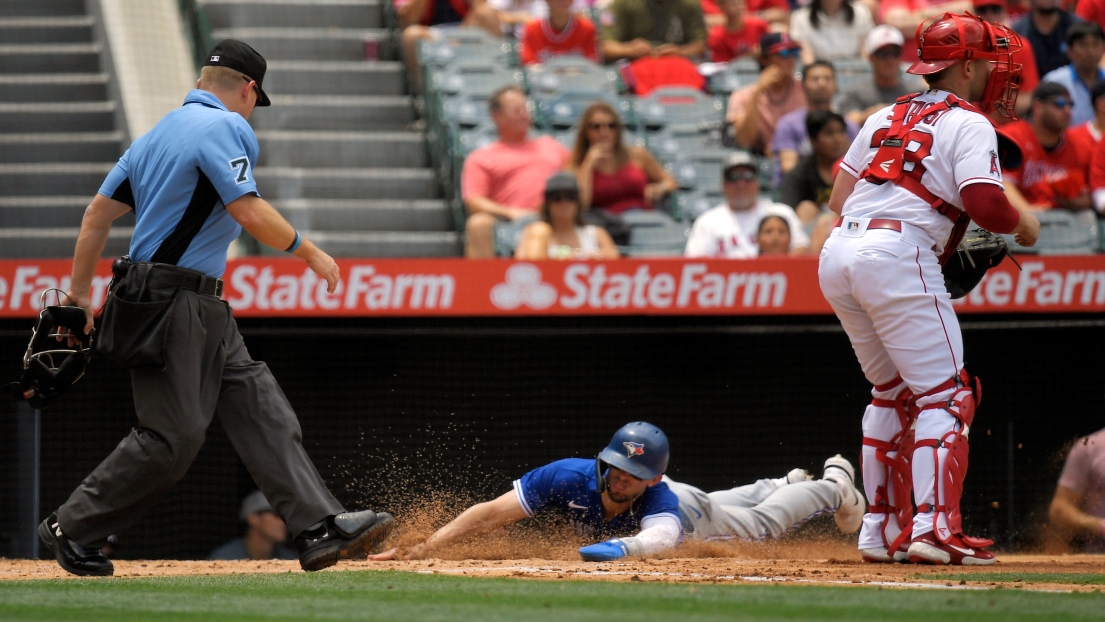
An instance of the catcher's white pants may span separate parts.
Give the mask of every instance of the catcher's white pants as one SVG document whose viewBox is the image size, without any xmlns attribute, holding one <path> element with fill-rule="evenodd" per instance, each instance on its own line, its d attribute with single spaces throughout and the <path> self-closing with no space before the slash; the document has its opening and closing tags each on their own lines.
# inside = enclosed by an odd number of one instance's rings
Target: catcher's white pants
<svg viewBox="0 0 1105 622">
<path fill-rule="evenodd" d="M 750 484 L 730 489 L 707 493 L 695 487 L 672 480 L 665 475 L 664 480 L 679 499 L 680 511 L 687 536 L 697 539 L 740 539 L 750 541 L 779 538 L 792 528 L 818 515 L 833 513 L 841 505 L 840 489 L 833 482 L 824 480 L 806 481 L 780 486 L 770 479 L 762 479 Z"/>
<path fill-rule="evenodd" d="M 903 222 L 903 231 L 877 229 L 848 232 L 842 227 L 834 230 L 820 254 L 819 279 L 823 295 L 833 308 L 849 338 L 867 380 L 874 385 L 887 384 L 899 374 L 915 395 L 923 394 L 958 374 L 963 364 L 962 335 L 931 240 L 923 230 Z M 939 438 L 957 423 L 945 410 L 923 410 L 917 421 L 917 439 Z M 892 408 L 868 409 L 864 422 L 865 435 L 887 441 L 899 425 Z M 935 468 L 930 458 L 921 458 L 923 465 L 914 464 L 913 477 L 916 503 L 932 503 Z M 881 516 L 866 516 L 859 540 L 860 548 L 882 547 L 882 536 L 872 528 L 882 522 Z M 932 513 L 923 513 L 914 517 L 915 536 L 932 530 Z M 864 468 L 864 488 L 870 504 L 874 502 L 875 489 L 886 482 L 868 480 L 869 469 Z M 919 400 L 921 406 L 949 397 L 951 390 Z"/>
</svg>

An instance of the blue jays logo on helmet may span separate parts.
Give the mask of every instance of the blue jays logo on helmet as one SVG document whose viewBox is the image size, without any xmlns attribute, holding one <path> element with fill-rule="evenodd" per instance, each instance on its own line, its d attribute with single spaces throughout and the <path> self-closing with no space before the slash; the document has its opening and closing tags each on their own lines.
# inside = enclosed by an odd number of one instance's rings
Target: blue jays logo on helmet
<svg viewBox="0 0 1105 622">
<path fill-rule="evenodd" d="M 614 467 L 641 479 L 650 480 L 666 472 L 669 458 L 669 445 L 665 434 L 658 427 L 646 422 L 633 422 L 624 426 L 616 432 L 606 448 L 601 451 L 597 458 L 596 463 L 600 493 L 605 487 L 604 475 L 609 467 Z"/>
</svg>

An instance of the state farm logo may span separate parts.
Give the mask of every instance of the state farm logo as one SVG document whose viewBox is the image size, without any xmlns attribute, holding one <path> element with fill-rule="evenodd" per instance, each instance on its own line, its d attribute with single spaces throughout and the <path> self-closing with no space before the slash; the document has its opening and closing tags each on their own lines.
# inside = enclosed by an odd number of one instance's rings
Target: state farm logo
<svg viewBox="0 0 1105 622">
<path fill-rule="evenodd" d="M 512 310 L 524 305 L 537 310 L 545 309 L 553 305 L 557 299 L 557 291 L 553 286 L 542 282 L 542 274 L 539 268 L 531 264 L 525 263 L 517 263 L 508 268 L 505 275 L 506 282 L 494 286 L 490 293 L 490 301 L 497 307 L 504 310 Z"/>
</svg>

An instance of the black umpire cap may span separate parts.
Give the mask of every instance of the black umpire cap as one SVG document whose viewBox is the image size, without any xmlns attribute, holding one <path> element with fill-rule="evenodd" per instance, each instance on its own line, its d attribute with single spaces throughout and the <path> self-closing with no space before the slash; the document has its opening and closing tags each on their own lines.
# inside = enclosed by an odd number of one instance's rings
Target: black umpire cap
<svg viewBox="0 0 1105 622">
<path fill-rule="evenodd" d="M 271 102 L 269 98 L 262 88 L 262 84 L 267 68 L 267 63 L 260 53 L 244 42 L 232 39 L 224 39 L 214 46 L 203 66 L 223 66 L 240 72 L 255 82 L 259 96 L 256 106 L 270 106 Z"/>
</svg>

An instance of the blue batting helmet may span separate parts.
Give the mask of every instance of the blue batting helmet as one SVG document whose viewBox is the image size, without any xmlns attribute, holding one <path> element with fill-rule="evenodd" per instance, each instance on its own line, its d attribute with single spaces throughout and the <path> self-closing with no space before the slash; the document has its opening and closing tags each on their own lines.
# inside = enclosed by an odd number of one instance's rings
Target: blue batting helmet
<svg viewBox="0 0 1105 622">
<path fill-rule="evenodd" d="M 600 452 L 596 461 L 600 493 L 605 487 L 605 480 L 603 476 L 609 466 L 613 466 L 641 479 L 648 480 L 665 473 L 669 459 L 669 446 L 667 438 L 663 431 L 648 422 L 633 422 L 622 427 L 614 435 L 607 447 Z"/>
</svg>

